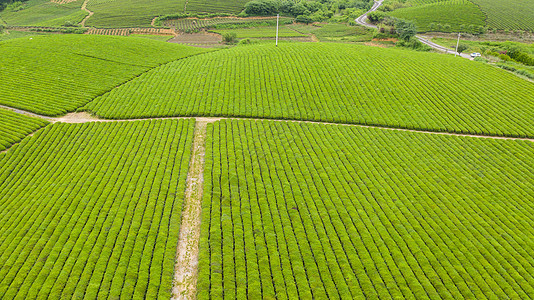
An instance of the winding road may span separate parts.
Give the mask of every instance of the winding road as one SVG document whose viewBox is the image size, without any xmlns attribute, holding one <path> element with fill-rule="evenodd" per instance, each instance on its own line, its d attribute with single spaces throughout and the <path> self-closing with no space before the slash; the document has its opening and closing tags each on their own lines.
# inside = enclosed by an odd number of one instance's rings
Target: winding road
<svg viewBox="0 0 534 300">
<path fill-rule="evenodd" d="M 85 27 L 85 22 L 95 13 L 86 8 L 89 0 L 85 0 L 82 5 L 81 9 L 89 14 L 80 22 L 80 25 L 83 27 Z"/>
<path fill-rule="evenodd" d="M 374 25 L 367 22 L 367 17 L 368 13 L 375 11 L 383 4 L 383 0 L 380 1 L 375 1 L 371 9 L 356 19 L 355 18 L 355 22 L 360 25 L 372 28 L 378 28 Z M 416 35 L 416 38 L 422 43 L 427 45 L 436 50 L 444 52 L 448 54 L 457 54 L 455 51 L 446 47 L 439 45 L 424 38 L 422 36 Z M 469 54 L 462 53 L 460 56 L 468 59 L 472 59 Z"/>
</svg>

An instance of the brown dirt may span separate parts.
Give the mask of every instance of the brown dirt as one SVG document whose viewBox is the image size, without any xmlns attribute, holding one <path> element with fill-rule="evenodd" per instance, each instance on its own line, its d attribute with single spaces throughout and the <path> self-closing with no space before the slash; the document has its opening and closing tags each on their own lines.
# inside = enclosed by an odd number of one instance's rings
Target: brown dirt
<svg viewBox="0 0 534 300">
<path fill-rule="evenodd" d="M 77 1 L 78 0 L 51 0 L 50 2 L 58 4 L 65 4 Z"/>
<path fill-rule="evenodd" d="M 200 33 L 184 34 L 180 34 L 169 40 L 168 42 L 175 43 L 183 44 L 206 45 L 218 45 L 222 41 L 222 37 L 217 34 L 205 32 Z"/>
<path fill-rule="evenodd" d="M 383 48 L 388 48 L 388 46 L 383 44 L 370 42 L 365 42 L 364 45 Z"/>
<path fill-rule="evenodd" d="M 387 42 L 396 42 L 399 40 L 396 38 L 391 38 L 379 39 L 373 38 L 372 41 Z"/>
<path fill-rule="evenodd" d="M 86 112 L 79 112 L 77 113 L 69 113 L 64 116 L 56 118 L 55 118 L 53 122 L 72 123 L 81 123 L 92 122 L 101 121 L 99 118 L 92 115 Z"/>
<path fill-rule="evenodd" d="M 206 130 L 208 122 L 212 122 L 215 120 L 197 119 L 194 135 L 194 139 L 192 147 L 192 154 L 187 177 L 187 182 L 186 193 L 184 203 L 185 208 L 182 215 L 182 221 L 180 229 L 175 266 L 175 273 L 172 299 L 196 299 L 198 268 L 199 242 L 201 223 L 201 208 L 203 192 L 203 180 Z"/>
<path fill-rule="evenodd" d="M 89 18 L 95 13 L 87 9 L 87 5 L 89 0 L 85 0 L 82 5 L 81 9 L 87 12 L 88 14 L 80 23 L 81 27 L 85 27 L 85 23 L 87 20 Z"/>
</svg>

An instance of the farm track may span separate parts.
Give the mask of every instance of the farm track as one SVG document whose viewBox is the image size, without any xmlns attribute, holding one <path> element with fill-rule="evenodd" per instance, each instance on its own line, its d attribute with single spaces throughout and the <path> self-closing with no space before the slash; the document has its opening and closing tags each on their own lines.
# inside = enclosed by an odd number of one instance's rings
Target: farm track
<svg viewBox="0 0 534 300">
<path fill-rule="evenodd" d="M 198 273 L 199 246 L 201 225 L 201 210 L 203 194 L 203 181 L 205 149 L 205 143 L 207 132 L 207 123 L 216 121 L 209 119 L 196 120 L 192 150 L 192 155 L 186 182 L 186 190 L 178 243 L 175 265 L 174 285 L 171 299 L 196 299 L 196 292 Z"/>
<path fill-rule="evenodd" d="M 357 24 L 367 27 L 373 28 L 377 28 L 377 26 L 370 24 L 366 22 L 368 13 L 376 11 L 382 4 L 384 0 L 380 0 L 382 1 L 375 1 L 374 4 L 370 10 L 356 19 L 355 20 Z M 447 54 L 455 54 L 457 53 L 453 50 L 430 41 L 419 35 L 416 35 L 416 38 L 422 43 L 427 45 L 436 50 L 444 52 Z M 464 58 L 471 59 L 473 59 L 467 54 L 463 53 L 459 55 Z"/>
<path fill-rule="evenodd" d="M 18 109 L 14 109 L 7 106 L 0 105 L 0 108 L 9 109 L 16 112 L 30 116 L 42 118 L 52 123 L 60 122 L 65 123 L 76 123 L 99 122 L 118 122 L 137 121 L 161 119 L 187 119 L 194 118 L 198 122 L 213 122 L 226 119 L 233 120 L 246 120 L 263 121 L 286 122 L 290 122 L 316 124 L 360 127 L 369 128 L 376 128 L 386 130 L 392 130 L 413 132 L 431 134 L 436 134 L 480 138 L 500 139 L 509 140 L 525 140 L 534 142 L 534 138 L 527 138 L 500 136 L 480 135 L 433 131 L 401 128 L 374 125 L 370 125 L 343 123 L 337 123 L 316 121 L 302 120 L 279 119 L 259 118 L 233 117 L 211 117 L 195 116 L 173 117 L 140 118 L 126 119 L 104 119 L 97 117 L 85 112 L 69 113 L 64 116 L 58 117 L 48 117 L 25 111 Z"/>
<path fill-rule="evenodd" d="M 81 9 L 89 13 L 80 23 L 81 26 L 84 27 L 85 27 L 85 22 L 95 13 L 86 8 L 89 0 L 85 0 L 81 7 Z"/>
</svg>

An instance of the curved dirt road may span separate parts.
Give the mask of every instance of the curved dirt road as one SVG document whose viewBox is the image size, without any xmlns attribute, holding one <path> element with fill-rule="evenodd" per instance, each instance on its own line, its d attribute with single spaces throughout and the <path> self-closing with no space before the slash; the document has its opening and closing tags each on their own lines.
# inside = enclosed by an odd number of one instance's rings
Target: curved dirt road
<svg viewBox="0 0 534 300">
<path fill-rule="evenodd" d="M 355 18 L 355 22 L 363 26 L 369 27 L 372 28 L 376 28 L 378 27 L 372 24 L 368 23 L 367 22 L 367 17 L 368 13 L 375 11 L 382 5 L 383 1 L 384 0 L 379 0 L 381 1 L 375 1 L 374 4 L 370 10 L 356 19 Z M 416 34 L 416 38 L 422 43 L 427 45 L 436 50 L 444 52 L 448 54 L 458 54 L 452 49 L 450 49 L 432 42 Z M 461 53 L 460 56 L 469 59 L 473 59 L 467 54 Z"/>
<path fill-rule="evenodd" d="M 83 3 L 81 8 L 82 10 L 87 12 L 88 14 L 80 23 L 81 27 L 85 27 L 85 23 L 87 20 L 89 18 L 95 13 L 93 12 L 88 9 L 87 8 L 88 0 L 85 0 Z"/>
</svg>

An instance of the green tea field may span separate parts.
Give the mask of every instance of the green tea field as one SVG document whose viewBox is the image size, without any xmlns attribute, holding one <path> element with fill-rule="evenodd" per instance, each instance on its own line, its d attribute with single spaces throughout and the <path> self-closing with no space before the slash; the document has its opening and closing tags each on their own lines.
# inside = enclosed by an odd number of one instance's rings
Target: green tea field
<svg viewBox="0 0 534 300">
<path fill-rule="evenodd" d="M 56 124 L 48 126 L 6 153 L 0 155 L 0 220 L 0 294 L 4 299 L 121 298 L 169 298 L 171 294 L 174 262 L 179 226 L 194 125 L 194 120 L 180 121 L 153 121 L 112 123 Z"/>
<path fill-rule="evenodd" d="M 534 143 L 524 141 L 500 141 L 342 126 L 262 121 L 221 121 L 208 129 L 204 196 L 202 210 L 202 232 L 200 256 L 199 299 L 257 299 L 264 298 L 297 299 L 479 299 L 506 298 L 525 299 L 534 297 L 534 278 L 533 235 L 530 203 L 534 194 Z"/>
<path fill-rule="evenodd" d="M 291 43 L 275 47 L 271 45 L 247 46 L 233 48 L 226 51 L 217 51 L 177 61 L 154 69 L 87 104 L 84 109 L 104 118 L 136 118 L 182 116 L 224 116 L 277 119 L 289 119 L 361 124 L 438 131 L 494 135 L 534 137 L 534 127 L 531 121 L 534 117 L 534 86 L 529 82 L 489 66 L 437 55 L 341 44 Z"/>
<path fill-rule="evenodd" d="M 69 35 L 65 36 L 53 35 L 10 40 L 0 43 L 0 54 L 4 60 L 1 68 L 0 79 L 3 83 L 0 87 L 0 104 L 51 116 L 61 115 L 68 111 L 72 111 L 94 98 L 156 66 L 191 55 L 204 52 L 205 50 L 158 42 L 147 39 L 132 39 L 117 37 Z M 143 53 L 138 52 L 139 47 L 144 49 Z"/>
<path fill-rule="evenodd" d="M 403 1 L 385 0 L 384 3 L 391 5 L 397 3 L 403 3 L 403 7 L 393 10 L 390 15 L 396 17 L 415 21 L 420 32 L 433 31 L 456 32 L 476 32 L 480 26 L 486 26 L 491 29 L 506 30 L 521 30 L 534 32 L 534 2 L 529 0 L 511 0 L 507 1 L 497 0 L 411 0 Z"/>
<path fill-rule="evenodd" d="M 144 0 L 0 1 L 0 299 L 172 299 L 534 299 L 534 83 L 525 71 L 534 67 L 530 33 L 515 30 L 528 23 L 529 3 L 510 2 L 522 20 L 502 19 L 512 14 L 492 0 L 433 0 L 383 1 L 382 24 L 365 11 L 381 8 L 371 1 L 288 1 L 270 0 L 236 1 L 218 0 L 150 1 Z M 492 33 L 462 35 L 463 54 L 453 53 L 456 33 L 428 33 L 423 39 L 412 22 L 388 18 L 394 15 L 415 21 L 422 32 L 439 23 L 453 30 L 482 27 Z M 498 19 L 513 32 L 488 28 Z M 275 45 L 276 20 L 277 12 L 281 12 L 279 39 Z"/>
<path fill-rule="evenodd" d="M 423 5 L 404 8 L 396 10 L 391 13 L 392 16 L 403 19 L 413 20 L 417 26 L 418 31 L 423 32 L 432 31 L 459 32 L 471 32 L 480 26 L 485 26 L 485 16 L 478 6 L 467 0 L 454 0 L 450 1 L 442 1 Z"/>
</svg>

